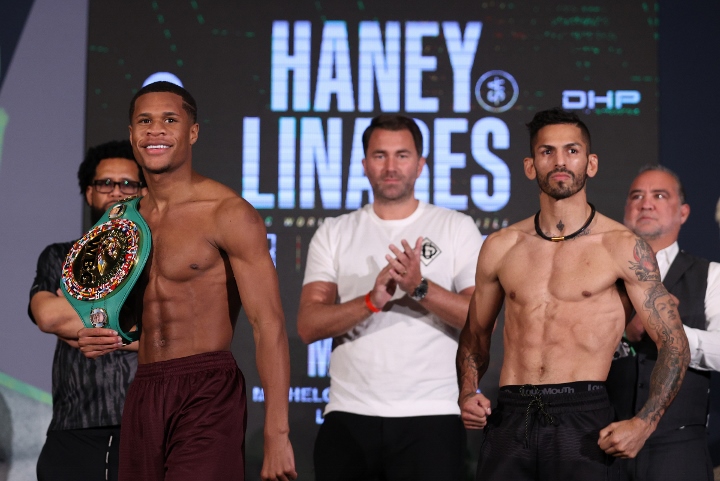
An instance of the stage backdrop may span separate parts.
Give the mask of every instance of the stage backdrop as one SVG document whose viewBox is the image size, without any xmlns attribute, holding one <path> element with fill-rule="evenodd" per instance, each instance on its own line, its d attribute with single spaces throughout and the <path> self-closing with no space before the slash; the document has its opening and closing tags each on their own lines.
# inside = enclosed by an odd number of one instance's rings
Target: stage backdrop
<svg viewBox="0 0 720 481">
<path fill-rule="evenodd" d="M 200 138 L 194 149 L 194 167 L 201 173 L 229 185 L 259 209 L 268 229 L 268 245 L 278 269 L 290 340 L 292 371 L 290 398 L 291 428 L 298 468 L 304 479 L 312 479 L 312 446 L 328 395 L 330 339 L 307 346 L 298 339 L 295 324 L 308 243 L 322 219 L 354 210 L 372 199 L 362 171 L 361 133 L 374 115 L 385 112 L 413 116 L 421 127 L 428 164 L 415 188 L 418 198 L 470 214 L 485 235 L 536 212 L 538 188 L 522 173 L 522 159 L 530 152 L 525 125 L 536 111 L 556 106 L 577 111 L 593 133 L 592 150 L 600 156 L 600 173 L 589 184 L 589 199 L 605 214 L 620 220 L 627 186 L 641 164 L 657 161 L 657 12 L 646 2 L 502 2 L 408 2 L 371 0 L 352 2 L 292 1 L 228 1 L 152 2 L 135 0 L 122 2 L 91 2 L 89 16 L 86 145 L 107 141 L 128 125 L 128 101 L 151 74 L 168 71 L 178 77 L 199 103 Z M 248 476 L 258 473 L 262 447 L 263 395 L 255 368 L 252 334 L 241 318 L 232 348 L 246 376 L 249 402 Z M 502 352 L 499 336 L 494 342 L 492 367 L 483 382 L 483 390 L 494 397 Z"/>
</svg>

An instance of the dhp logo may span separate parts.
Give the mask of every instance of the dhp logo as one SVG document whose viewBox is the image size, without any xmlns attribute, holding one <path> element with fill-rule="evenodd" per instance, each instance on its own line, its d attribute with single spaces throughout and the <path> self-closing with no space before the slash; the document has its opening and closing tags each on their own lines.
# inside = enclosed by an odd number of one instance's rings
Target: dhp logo
<svg viewBox="0 0 720 481">
<path fill-rule="evenodd" d="M 585 91 L 579 90 L 564 90 L 562 96 L 562 105 L 563 109 L 586 109 L 584 108 L 595 109 L 597 104 L 602 104 L 609 109 L 621 109 L 623 106 L 640 104 L 641 99 L 641 95 L 639 91 L 633 90 L 619 90 L 615 91 L 609 90 L 605 93 L 605 96 L 598 96 L 594 90 Z"/>
</svg>

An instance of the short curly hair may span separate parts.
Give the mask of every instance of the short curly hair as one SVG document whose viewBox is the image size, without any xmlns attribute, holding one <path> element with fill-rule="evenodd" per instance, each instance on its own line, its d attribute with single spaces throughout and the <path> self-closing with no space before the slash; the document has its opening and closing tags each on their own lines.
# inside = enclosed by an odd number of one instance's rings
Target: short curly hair
<svg viewBox="0 0 720 481">
<path fill-rule="evenodd" d="M 91 184 L 95 176 L 97 167 L 102 160 L 112 158 L 123 158 L 136 162 L 131 144 L 128 140 L 123 140 L 119 141 L 111 141 L 89 148 L 83 161 L 80 166 L 77 174 L 81 195 L 84 195 L 87 189 Z M 138 164 L 138 176 L 141 183 L 145 186 L 145 181 L 142 170 Z"/>
</svg>

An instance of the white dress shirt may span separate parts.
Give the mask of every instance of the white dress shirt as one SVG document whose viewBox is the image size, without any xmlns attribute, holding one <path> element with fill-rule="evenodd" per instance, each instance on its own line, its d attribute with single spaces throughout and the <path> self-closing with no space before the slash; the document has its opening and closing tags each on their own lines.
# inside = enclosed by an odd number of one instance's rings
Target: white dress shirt
<svg viewBox="0 0 720 481">
<path fill-rule="evenodd" d="M 706 330 L 693 328 L 683 325 L 688 339 L 691 356 L 690 367 L 702 370 L 711 370 L 720 371 L 720 263 L 710 262 L 708 271 L 707 288 L 704 302 L 706 322 Z M 657 252 L 656 257 L 663 281 L 679 250 L 678 242 L 676 242 Z"/>
</svg>

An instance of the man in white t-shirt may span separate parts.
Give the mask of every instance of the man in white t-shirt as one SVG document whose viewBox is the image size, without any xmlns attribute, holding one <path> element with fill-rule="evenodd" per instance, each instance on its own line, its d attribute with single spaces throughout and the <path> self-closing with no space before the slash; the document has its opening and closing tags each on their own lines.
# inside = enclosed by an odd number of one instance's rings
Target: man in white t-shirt
<svg viewBox="0 0 720 481">
<path fill-rule="evenodd" d="M 475 263 L 483 239 L 471 217 L 417 200 L 413 188 L 424 167 L 421 132 L 412 119 L 398 115 L 382 115 L 374 118 L 363 135 L 363 166 L 373 191 L 373 203 L 349 214 L 326 219 L 310 243 L 298 316 L 298 333 L 306 343 L 334 337 L 330 367 L 331 389 L 324 421 L 315 444 L 314 461 L 317 481 L 386 479 L 451 480 L 462 479 L 465 432 L 459 416 L 457 379 L 454 364 L 459 333 L 465 322 L 474 285 Z"/>
</svg>

